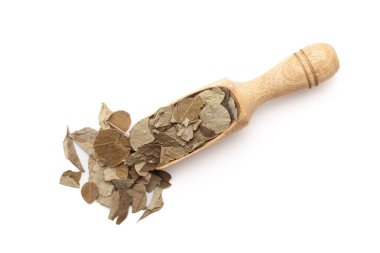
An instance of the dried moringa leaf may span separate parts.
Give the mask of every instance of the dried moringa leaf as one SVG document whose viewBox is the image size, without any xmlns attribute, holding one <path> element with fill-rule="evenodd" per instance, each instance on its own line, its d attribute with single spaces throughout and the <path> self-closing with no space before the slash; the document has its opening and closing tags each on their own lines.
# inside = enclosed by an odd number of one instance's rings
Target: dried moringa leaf
<svg viewBox="0 0 380 253">
<path fill-rule="evenodd" d="M 110 128 L 110 127 L 107 123 L 107 121 L 111 115 L 112 113 L 112 112 L 107 106 L 105 103 L 102 103 L 98 118 L 100 127 L 101 127 L 101 130 L 105 130 Z"/>
<path fill-rule="evenodd" d="M 168 107 L 163 107 L 158 110 L 150 121 L 150 125 L 156 128 L 168 126 L 171 124 L 171 120 L 173 112 L 173 106 L 166 106 Z"/>
<path fill-rule="evenodd" d="M 228 109 L 230 113 L 231 111 L 232 117 L 230 117 L 234 120 L 238 119 L 237 118 L 237 110 L 234 99 L 231 96 L 230 99 L 228 101 Z"/>
<path fill-rule="evenodd" d="M 151 214 L 155 212 L 160 210 L 163 206 L 164 204 L 162 196 L 162 190 L 160 187 L 156 187 L 153 192 L 153 194 L 152 198 L 148 207 L 140 218 L 139 221 L 145 218 Z"/>
<path fill-rule="evenodd" d="M 161 177 L 160 177 L 153 172 L 151 175 L 150 179 L 147 185 L 146 186 L 146 191 L 148 192 L 152 192 L 156 186 L 160 184 L 161 180 Z"/>
<path fill-rule="evenodd" d="M 104 181 L 102 181 L 98 183 L 99 195 L 106 197 L 110 196 L 113 192 L 115 188 L 113 183 Z"/>
<path fill-rule="evenodd" d="M 145 118 L 134 125 L 130 133 L 130 143 L 134 151 L 135 150 L 136 151 L 141 147 L 146 144 L 150 143 L 154 141 L 154 136 L 149 126 L 149 118 Z"/>
<path fill-rule="evenodd" d="M 63 143 L 64 151 L 66 158 L 75 166 L 81 171 L 84 172 L 83 166 L 82 165 L 77 154 L 72 138 L 71 139 L 69 129 L 67 126 L 67 133 Z"/>
<path fill-rule="evenodd" d="M 128 214 L 130 204 L 131 204 L 132 199 L 126 190 L 122 191 L 118 191 L 114 199 L 109 215 L 109 219 L 114 220 L 117 216 L 118 218 L 117 219 L 116 224 L 120 224 L 124 221 Z"/>
<path fill-rule="evenodd" d="M 179 146 L 173 146 L 169 147 L 162 147 L 161 152 L 160 161 L 160 165 L 164 165 L 170 162 L 171 161 L 178 159 L 186 155 L 187 153 L 187 152 L 183 147 Z"/>
<path fill-rule="evenodd" d="M 99 192 L 99 189 L 97 185 L 93 182 L 87 182 L 82 186 L 81 193 L 84 200 L 89 204 L 93 203 L 98 196 Z"/>
<path fill-rule="evenodd" d="M 202 122 L 203 121 L 199 119 L 198 121 L 192 124 L 193 131 L 196 131 L 201 124 Z"/>
<path fill-rule="evenodd" d="M 199 128 L 200 132 L 204 137 L 208 137 L 211 138 L 215 136 L 216 134 L 215 132 L 203 126 L 199 126 L 201 127 Z"/>
<path fill-rule="evenodd" d="M 151 178 L 152 174 L 150 173 L 147 174 L 147 175 L 143 177 L 141 175 L 135 182 L 135 184 L 141 184 L 145 185 L 148 184 Z"/>
<path fill-rule="evenodd" d="M 168 172 L 161 170 L 156 170 L 155 172 L 157 176 L 159 176 L 161 179 L 160 188 L 164 189 L 170 186 L 170 181 L 172 177 L 171 176 Z"/>
<path fill-rule="evenodd" d="M 205 103 L 210 104 L 221 104 L 224 99 L 225 95 L 225 94 L 221 88 L 217 87 L 214 88 L 210 90 L 206 90 L 200 93 L 199 96 Z"/>
<path fill-rule="evenodd" d="M 145 155 L 146 156 L 153 156 L 157 158 L 161 157 L 160 156 L 161 150 L 161 145 L 153 143 L 149 143 L 142 146 L 138 149 L 138 152 Z"/>
<path fill-rule="evenodd" d="M 176 122 L 184 124 L 186 127 L 189 123 L 193 123 L 199 119 L 199 114 L 204 103 L 202 99 L 198 96 L 194 97 L 196 98 L 186 98 L 178 102 L 175 106 L 173 112 L 173 118 L 174 118 Z"/>
<path fill-rule="evenodd" d="M 226 108 L 225 108 L 221 105 L 215 104 L 211 104 L 213 105 L 206 105 L 202 110 L 200 114 L 200 117 L 202 121 L 201 125 L 213 131 L 217 134 L 218 134 L 226 130 L 230 125 L 231 119 L 229 114 Z"/>
<path fill-rule="evenodd" d="M 94 142 L 97 135 L 98 135 L 98 131 L 88 127 L 86 127 L 82 129 L 74 132 L 70 134 L 70 137 L 85 151 L 90 155 L 92 155 L 95 153 L 94 148 Z"/>
<path fill-rule="evenodd" d="M 126 160 L 130 152 L 130 148 L 125 145 L 127 137 L 121 134 L 117 131 L 113 129 L 109 129 L 105 130 L 101 130 L 95 140 L 94 145 L 95 151 L 99 160 L 103 162 L 106 165 L 110 167 L 114 167 Z"/>
<path fill-rule="evenodd" d="M 176 131 L 174 127 L 174 132 L 172 133 L 168 133 L 172 135 L 170 137 L 168 134 L 167 132 L 159 132 L 154 134 L 155 138 L 155 142 L 161 145 L 162 146 L 169 146 L 178 145 L 179 143 L 177 140 Z M 173 137 L 171 137 L 173 134 L 174 133 L 176 135 Z"/>
<path fill-rule="evenodd" d="M 134 184 L 135 180 L 131 179 L 115 179 L 113 180 L 112 181 L 112 182 L 115 187 L 118 191 L 120 190 L 124 190 L 128 189 Z"/>
<path fill-rule="evenodd" d="M 128 194 L 131 196 L 132 200 L 132 213 L 133 213 L 137 212 L 146 208 L 146 205 L 147 199 L 145 186 L 142 184 L 136 184 L 131 188 L 133 189 L 128 190 Z"/>
<path fill-rule="evenodd" d="M 194 136 L 192 140 L 187 143 L 184 147 L 188 152 L 191 152 L 198 148 L 199 148 L 208 141 L 212 139 L 213 139 L 213 137 L 206 137 L 202 134 L 200 129 L 198 129 L 198 130 L 194 132 Z"/>
<path fill-rule="evenodd" d="M 127 179 L 129 174 L 128 170 L 128 166 L 127 168 L 126 164 L 122 164 L 116 167 L 116 174 L 119 179 Z"/>
<path fill-rule="evenodd" d="M 70 170 L 67 170 L 61 175 L 60 180 L 60 184 L 71 187 L 78 188 L 80 187 L 80 183 L 79 183 L 82 173 L 83 172 L 74 172 Z"/>
<path fill-rule="evenodd" d="M 104 177 L 105 181 L 110 181 L 114 179 L 121 179 L 117 176 L 116 172 L 116 168 L 112 168 L 108 167 L 104 169 Z"/>
<path fill-rule="evenodd" d="M 182 127 L 177 133 L 177 136 L 181 137 L 184 141 L 188 141 L 192 139 L 193 137 L 193 127 L 194 126 L 190 125 L 186 127 Z"/>
<path fill-rule="evenodd" d="M 121 110 L 119 111 L 113 112 L 109 117 L 107 121 L 106 121 L 109 126 L 110 124 L 110 127 L 115 129 L 123 133 L 127 131 L 129 128 L 131 124 L 131 118 L 129 113 Z"/>
<path fill-rule="evenodd" d="M 177 132 L 176 127 L 172 126 L 174 127 L 169 128 L 167 131 L 163 132 L 168 136 L 175 140 L 182 146 L 184 146 L 186 143 L 186 141 L 185 141 L 181 138 L 177 136 L 178 130 Z M 163 143 L 164 146 L 172 146 L 167 144 L 168 143 Z"/>
<path fill-rule="evenodd" d="M 110 196 L 106 197 L 104 197 L 100 195 L 99 194 L 96 200 L 98 203 L 102 205 L 107 207 L 111 207 L 113 202 L 116 195 L 116 191 L 113 191 L 113 192 Z"/>
<path fill-rule="evenodd" d="M 120 200 L 119 208 L 117 212 L 117 217 L 116 224 L 119 225 L 127 218 L 129 210 L 129 208 L 132 202 L 132 199 L 130 195 L 125 191 L 124 192 L 123 191 Z"/>
<path fill-rule="evenodd" d="M 129 174 L 131 179 L 134 181 L 136 181 L 140 176 L 136 171 L 134 167 L 132 167 Z"/>
<path fill-rule="evenodd" d="M 111 220 L 113 220 L 117 217 L 116 215 L 119 208 L 120 203 L 120 199 L 122 191 L 116 191 L 115 196 L 112 203 L 108 218 Z"/>
</svg>

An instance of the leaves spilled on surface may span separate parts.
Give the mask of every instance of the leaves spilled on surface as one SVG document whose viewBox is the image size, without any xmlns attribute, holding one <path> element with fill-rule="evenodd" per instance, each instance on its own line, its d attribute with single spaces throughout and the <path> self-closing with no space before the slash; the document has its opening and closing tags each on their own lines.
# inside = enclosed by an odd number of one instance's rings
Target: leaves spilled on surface
<svg viewBox="0 0 380 253">
<path fill-rule="evenodd" d="M 233 121 L 238 118 L 238 110 L 230 91 L 224 88 L 214 87 L 197 93 L 183 99 L 171 105 L 158 109 L 156 113 L 137 122 L 127 134 L 132 122 L 129 113 L 121 110 L 113 112 L 103 102 L 98 118 L 100 129 L 97 130 L 87 127 L 71 133 L 67 131 L 64 146 L 65 155 L 80 171 L 76 172 L 66 171 L 61 175 L 60 183 L 71 187 L 80 188 L 79 181 L 84 170 L 74 147 L 74 141 L 89 155 L 88 164 L 89 177 L 87 182 L 82 186 L 81 193 L 84 200 L 88 203 L 97 202 L 102 205 L 110 208 L 109 219 L 116 220 L 116 224 L 120 224 L 128 217 L 130 207 L 133 214 L 134 213 L 144 210 L 139 220 L 143 219 L 162 208 L 164 204 L 161 191 L 171 186 L 171 176 L 168 172 L 158 169 L 162 166 L 182 158 L 198 149 L 228 129 Z M 152 192 L 152 197 L 149 204 L 147 194 Z"/>
<path fill-rule="evenodd" d="M 93 182 L 87 182 L 82 186 L 81 193 L 84 200 L 89 204 L 93 203 L 96 199 L 97 198 L 99 193 L 99 189 L 97 185 Z"/>
<path fill-rule="evenodd" d="M 78 188 L 80 187 L 80 183 L 79 182 L 81 178 L 82 172 L 74 172 L 70 170 L 67 170 L 61 175 L 60 180 L 60 184 L 71 187 Z"/>
</svg>

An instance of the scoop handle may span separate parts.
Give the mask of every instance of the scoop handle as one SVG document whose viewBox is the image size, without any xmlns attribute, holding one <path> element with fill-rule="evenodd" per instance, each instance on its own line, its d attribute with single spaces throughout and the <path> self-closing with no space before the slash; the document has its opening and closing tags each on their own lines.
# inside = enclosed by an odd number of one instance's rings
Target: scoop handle
<svg viewBox="0 0 380 253">
<path fill-rule="evenodd" d="M 308 46 L 300 50 L 287 58 L 263 75 L 253 80 L 244 83 L 240 83 L 237 87 L 245 97 L 247 109 L 246 109 L 249 115 L 255 110 L 257 106 L 270 99 L 296 91 L 304 89 L 310 89 L 320 84 L 334 75 L 339 70 L 339 61 L 335 51 L 330 45 L 321 43 Z"/>
</svg>

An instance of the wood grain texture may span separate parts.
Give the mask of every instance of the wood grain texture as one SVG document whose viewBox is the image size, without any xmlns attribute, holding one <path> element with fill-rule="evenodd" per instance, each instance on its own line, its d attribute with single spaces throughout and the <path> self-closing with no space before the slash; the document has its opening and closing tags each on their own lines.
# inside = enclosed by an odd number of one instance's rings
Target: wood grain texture
<svg viewBox="0 0 380 253">
<path fill-rule="evenodd" d="M 212 87 L 224 87 L 230 90 L 235 100 L 238 111 L 238 119 L 232 123 L 230 127 L 224 132 L 214 139 L 208 142 L 202 147 L 196 150 L 184 157 L 173 161 L 159 168 L 163 169 L 203 150 L 227 136 L 247 125 L 250 117 L 257 107 L 266 101 L 270 99 L 296 91 L 304 89 L 309 89 L 317 86 L 334 75 L 339 70 L 339 61 L 335 51 L 330 45 L 321 43 L 311 45 L 304 48 L 285 59 L 276 66 L 261 76 L 253 80 L 242 83 L 236 83 L 227 79 L 223 79 L 207 86 L 172 103 L 173 104 L 182 99 L 193 94 Z"/>
</svg>

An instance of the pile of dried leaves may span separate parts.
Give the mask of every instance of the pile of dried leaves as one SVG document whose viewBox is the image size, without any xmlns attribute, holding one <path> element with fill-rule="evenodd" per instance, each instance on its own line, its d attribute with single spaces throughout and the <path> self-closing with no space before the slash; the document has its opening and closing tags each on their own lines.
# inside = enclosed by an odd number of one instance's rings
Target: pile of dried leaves
<svg viewBox="0 0 380 253">
<path fill-rule="evenodd" d="M 152 116 L 145 118 L 134 125 L 128 135 L 127 132 L 131 123 L 130 114 L 124 111 L 113 112 L 103 103 L 99 115 L 100 131 L 87 127 L 72 133 L 68 129 L 64 144 L 65 156 L 80 170 L 76 172 L 69 170 L 63 173 L 60 179 L 60 184 L 80 188 L 79 181 L 84 170 L 75 149 L 74 141 L 89 154 L 88 166 L 89 174 L 88 182 L 82 186 L 81 193 L 84 200 L 89 204 L 95 201 L 110 208 L 109 219 L 115 220 L 118 225 L 125 220 L 131 205 L 133 213 L 144 210 L 140 220 L 157 211 L 163 207 L 162 190 L 170 186 L 170 174 L 158 168 L 172 161 L 183 157 L 200 147 L 226 130 L 237 117 L 237 111 L 234 100 L 227 89 L 215 87 L 183 99 L 173 105 L 161 108 Z M 153 192 L 149 205 L 147 203 L 147 193 Z"/>
</svg>

